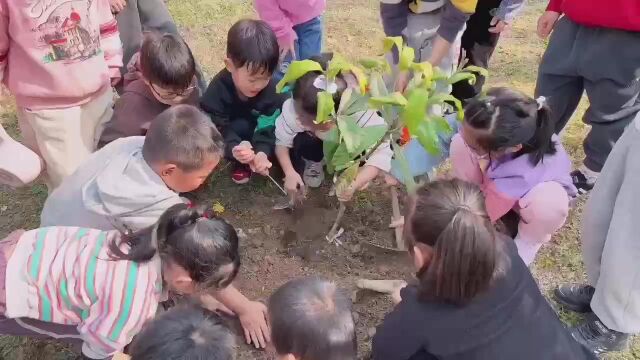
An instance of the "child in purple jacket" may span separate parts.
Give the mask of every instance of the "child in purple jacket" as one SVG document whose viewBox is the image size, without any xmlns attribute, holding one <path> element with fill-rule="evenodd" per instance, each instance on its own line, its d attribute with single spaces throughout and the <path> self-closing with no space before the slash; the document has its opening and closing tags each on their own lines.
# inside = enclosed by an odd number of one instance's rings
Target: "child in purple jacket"
<svg viewBox="0 0 640 360">
<path fill-rule="evenodd" d="M 255 0 L 255 8 L 259 15 L 260 19 L 268 23 L 275 33 L 277 37 L 280 49 L 281 61 L 280 71 L 275 74 L 276 80 L 283 76 L 292 60 L 304 60 L 321 53 L 322 49 L 323 29 L 322 16 L 326 8 L 326 0 Z"/>
</svg>

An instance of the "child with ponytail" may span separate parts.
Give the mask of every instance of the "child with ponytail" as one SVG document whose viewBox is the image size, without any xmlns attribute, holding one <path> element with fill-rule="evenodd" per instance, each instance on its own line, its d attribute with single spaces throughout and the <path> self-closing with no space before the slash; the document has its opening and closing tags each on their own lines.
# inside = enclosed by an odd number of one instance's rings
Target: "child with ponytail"
<svg viewBox="0 0 640 360">
<path fill-rule="evenodd" d="M 240 263 L 237 234 L 233 227 L 225 221 L 211 216 L 212 211 L 194 208 L 179 203 L 168 209 L 154 226 L 131 234 L 74 227 L 48 227 L 27 231 L 14 232 L 0 243 L 0 334 L 58 339 L 81 347 L 83 358 L 98 359 L 110 358 L 115 352 L 120 352 L 155 314 L 159 303 L 169 292 L 188 295 L 199 295 L 227 287 L 237 275 Z"/>
<path fill-rule="evenodd" d="M 483 192 L 475 185 L 455 179 L 430 183 L 418 189 L 408 205 L 404 230 L 404 237 L 417 273 L 419 284 L 406 286 L 394 295 L 395 307 L 378 328 L 373 339 L 372 352 L 373 360 L 487 360 L 540 360 L 593 360 L 597 358 L 572 338 L 545 299 L 528 269 L 519 256 L 514 243 L 496 231 L 486 210 Z"/>
<path fill-rule="evenodd" d="M 450 152 L 454 177 L 480 185 L 485 195 L 488 214 L 492 222 L 514 218 L 518 219 L 517 233 L 513 231 L 519 254 L 527 265 L 533 262 L 537 252 L 565 222 L 568 212 L 570 198 L 578 193 L 570 178 L 571 164 L 569 157 L 555 133 L 544 98 L 534 99 L 518 91 L 505 88 L 491 88 L 484 97 L 470 99 L 465 109 L 464 122 L 460 131 L 452 140 Z"/>
</svg>

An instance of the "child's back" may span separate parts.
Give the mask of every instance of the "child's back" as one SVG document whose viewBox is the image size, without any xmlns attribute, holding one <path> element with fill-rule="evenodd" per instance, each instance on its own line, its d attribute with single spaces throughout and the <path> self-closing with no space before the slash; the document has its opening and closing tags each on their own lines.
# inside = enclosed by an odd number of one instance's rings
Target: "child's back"
<svg viewBox="0 0 640 360">
<path fill-rule="evenodd" d="M 59 225 L 88 227 L 106 230 L 115 229 L 136 231 L 153 224 L 166 209 L 182 201 L 177 192 L 191 191 L 200 186 L 218 163 L 222 149 L 222 138 L 207 117 L 194 107 L 187 105 L 180 105 L 168 109 L 154 121 L 146 137 L 133 137 L 117 140 L 97 152 L 58 188 L 50 196 L 45 204 L 41 217 L 41 226 Z"/>
</svg>

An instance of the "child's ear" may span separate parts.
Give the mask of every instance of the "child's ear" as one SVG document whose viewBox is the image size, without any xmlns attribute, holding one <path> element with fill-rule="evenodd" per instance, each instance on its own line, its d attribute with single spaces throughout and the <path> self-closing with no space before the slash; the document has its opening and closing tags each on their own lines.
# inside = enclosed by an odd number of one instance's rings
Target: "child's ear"
<svg viewBox="0 0 640 360">
<path fill-rule="evenodd" d="M 171 176 L 176 171 L 177 167 L 175 164 L 172 164 L 169 163 L 162 165 L 160 169 L 160 176 L 162 177 Z"/>
<path fill-rule="evenodd" d="M 226 68 L 229 72 L 233 72 L 235 69 L 235 67 L 233 63 L 230 58 L 226 58 L 225 57 L 224 62 Z"/>
<path fill-rule="evenodd" d="M 430 263 L 433 256 L 433 248 L 425 244 L 416 242 L 413 247 L 413 251 L 412 252 L 414 265 L 417 270 L 422 269 Z"/>
</svg>

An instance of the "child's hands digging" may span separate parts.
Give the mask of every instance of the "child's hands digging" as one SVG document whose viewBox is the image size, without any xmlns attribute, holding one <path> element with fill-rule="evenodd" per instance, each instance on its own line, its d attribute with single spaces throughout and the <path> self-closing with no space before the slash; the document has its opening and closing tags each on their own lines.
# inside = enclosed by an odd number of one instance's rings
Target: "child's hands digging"
<svg viewBox="0 0 640 360">
<path fill-rule="evenodd" d="M 252 162 L 256 156 L 255 152 L 254 152 L 251 144 L 247 141 L 242 141 L 241 143 L 232 148 L 232 154 L 234 158 L 238 161 L 243 164 L 248 164 Z"/>
<path fill-rule="evenodd" d="M 263 303 L 256 301 L 249 301 L 245 306 L 239 309 L 237 314 L 243 328 L 246 342 L 248 344 L 254 343 L 255 348 L 265 348 L 270 341 L 270 331 L 267 322 L 267 308 Z"/>
</svg>

